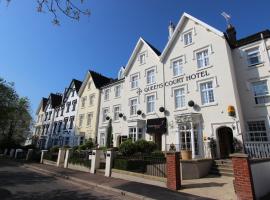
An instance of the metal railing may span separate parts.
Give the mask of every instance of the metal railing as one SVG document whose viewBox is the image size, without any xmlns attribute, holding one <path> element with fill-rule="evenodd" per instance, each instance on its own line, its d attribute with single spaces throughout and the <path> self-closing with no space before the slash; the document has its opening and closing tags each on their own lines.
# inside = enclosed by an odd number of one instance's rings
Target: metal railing
<svg viewBox="0 0 270 200">
<path fill-rule="evenodd" d="M 166 177 L 166 159 L 164 155 L 159 154 L 157 155 L 153 154 L 149 154 L 145 155 L 146 154 L 141 154 L 129 156 L 125 156 L 118 154 L 117 154 L 114 160 L 113 167 L 113 168 L 123 170 L 139 173 L 145 174 L 148 175 L 162 177 Z"/>
<path fill-rule="evenodd" d="M 72 152 L 69 158 L 69 163 L 75 164 L 82 165 L 89 168 L 91 167 L 91 161 L 89 156 L 91 153 L 91 151 L 87 150 L 83 151 L 76 151 Z"/>
<path fill-rule="evenodd" d="M 246 153 L 252 158 L 270 158 L 270 142 L 245 142 L 244 144 Z"/>
</svg>

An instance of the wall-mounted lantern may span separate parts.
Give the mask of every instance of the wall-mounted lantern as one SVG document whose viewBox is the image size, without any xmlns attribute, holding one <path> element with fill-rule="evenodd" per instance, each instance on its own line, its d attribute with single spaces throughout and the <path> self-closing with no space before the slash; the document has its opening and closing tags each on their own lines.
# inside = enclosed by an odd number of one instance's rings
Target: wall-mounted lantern
<svg viewBox="0 0 270 200">
<path fill-rule="evenodd" d="M 234 117 L 236 116 L 234 115 L 236 115 L 234 106 L 230 105 L 229 105 L 227 109 L 228 115 Z"/>
<path fill-rule="evenodd" d="M 164 107 L 160 107 L 159 110 L 161 112 L 165 112 L 165 108 Z"/>
<path fill-rule="evenodd" d="M 141 109 L 140 111 L 139 109 L 137 112 L 137 115 L 141 115 L 142 113 Z"/>
<path fill-rule="evenodd" d="M 119 117 L 122 118 L 123 117 L 123 113 L 119 113 Z"/>
<path fill-rule="evenodd" d="M 191 99 L 188 103 L 189 108 L 190 107 L 194 107 L 195 105 L 194 101 L 192 100 Z"/>
<path fill-rule="evenodd" d="M 106 119 L 107 121 L 111 119 L 110 118 L 109 116 L 106 116 Z"/>
</svg>

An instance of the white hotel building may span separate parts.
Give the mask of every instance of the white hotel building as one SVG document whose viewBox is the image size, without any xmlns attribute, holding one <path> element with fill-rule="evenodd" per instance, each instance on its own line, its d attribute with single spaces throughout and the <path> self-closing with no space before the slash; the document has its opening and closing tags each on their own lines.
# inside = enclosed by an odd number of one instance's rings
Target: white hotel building
<svg viewBox="0 0 270 200">
<path fill-rule="evenodd" d="M 169 149 L 170 144 L 174 144 L 176 148 L 192 150 L 192 157 L 210 157 L 210 139 L 216 140 L 216 149 L 217 157 L 226 157 L 236 149 L 236 141 L 252 142 L 269 140 L 269 111 L 270 99 L 268 90 L 270 73 L 269 53 L 270 45 L 270 31 L 267 30 L 239 40 L 236 39 L 235 29 L 230 25 L 224 33 L 189 15 L 184 13 L 176 27 L 170 24 L 169 29 L 169 40 L 165 48 L 161 53 L 143 39 L 139 39 L 125 68 L 120 68 L 118 80 L 101 88 L 100 116 L 98 130 L 98 144 L 103 147 L 106 143 L 106 136 L 109 118 L 112 119 L 113 141 L 114 146 L 118 146 L 124 139 L 131 138 L 135 141 L 142 138 L 156 142 L 161 150 L 165 151 Z"/>
</svg>

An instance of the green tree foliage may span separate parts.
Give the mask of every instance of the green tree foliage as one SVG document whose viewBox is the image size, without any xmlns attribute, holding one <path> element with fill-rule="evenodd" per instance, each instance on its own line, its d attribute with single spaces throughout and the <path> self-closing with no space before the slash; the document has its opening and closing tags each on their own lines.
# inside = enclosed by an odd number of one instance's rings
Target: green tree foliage
<svg viewBox="0 0 270 200">
<path fill-rule="evenodd" d="M 106 146 L 107 148 L 111 148 L 113 145 L 112 146 L 113 141 L 112 128 L 112 121 L 110 118 L 109 123 L 107 129 L 107 135 Z"/>
<path fill-rule="evenodd" d="M 30 132 L 30 127 L 32 120 L 30 113 L 30 104 L 28 99 L 24 97 L 19 97 L 19 96 L 14 88 L 14 83 L 7 83 L 4 79 L 0 78 L 0 148 L 12 147 L 20 145 L 25 139 Z"/>
<path fill-rule="evenodd" d="M 150 154 L 151 153 L 156 150 L 157 150 L 157 146 L 154 142 L 150 141 L 143 140 L 139 140 L 133 143 L 131 139 L 129 139 L 124 142 L 120 144 L 119 149 L 119 150 L 123 155 L 127 156 L 132 155 L 136 153 Z"/>
</svg>

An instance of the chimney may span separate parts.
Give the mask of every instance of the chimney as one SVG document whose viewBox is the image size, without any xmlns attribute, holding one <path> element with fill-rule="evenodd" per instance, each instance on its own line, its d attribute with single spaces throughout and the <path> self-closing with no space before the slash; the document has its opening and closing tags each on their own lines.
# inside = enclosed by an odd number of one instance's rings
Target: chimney
<svg viewBox="0 0 270 200">
<path fill-rule="evenodd" d="M 235 45 L 237 40 L 236 36 L 236 32 L 235 27 L 230 24 L 228 24 L 226 31 L 227 36 L 229 41 L 232 45 Z"/>
<path fill-rule="evenodd" d="M 168 27 L 169 33 L 168 40 L 170 40 L 173 34 L 175 29 L 175 25 L 170 21 L 170 23 Z"/>
</svg>

